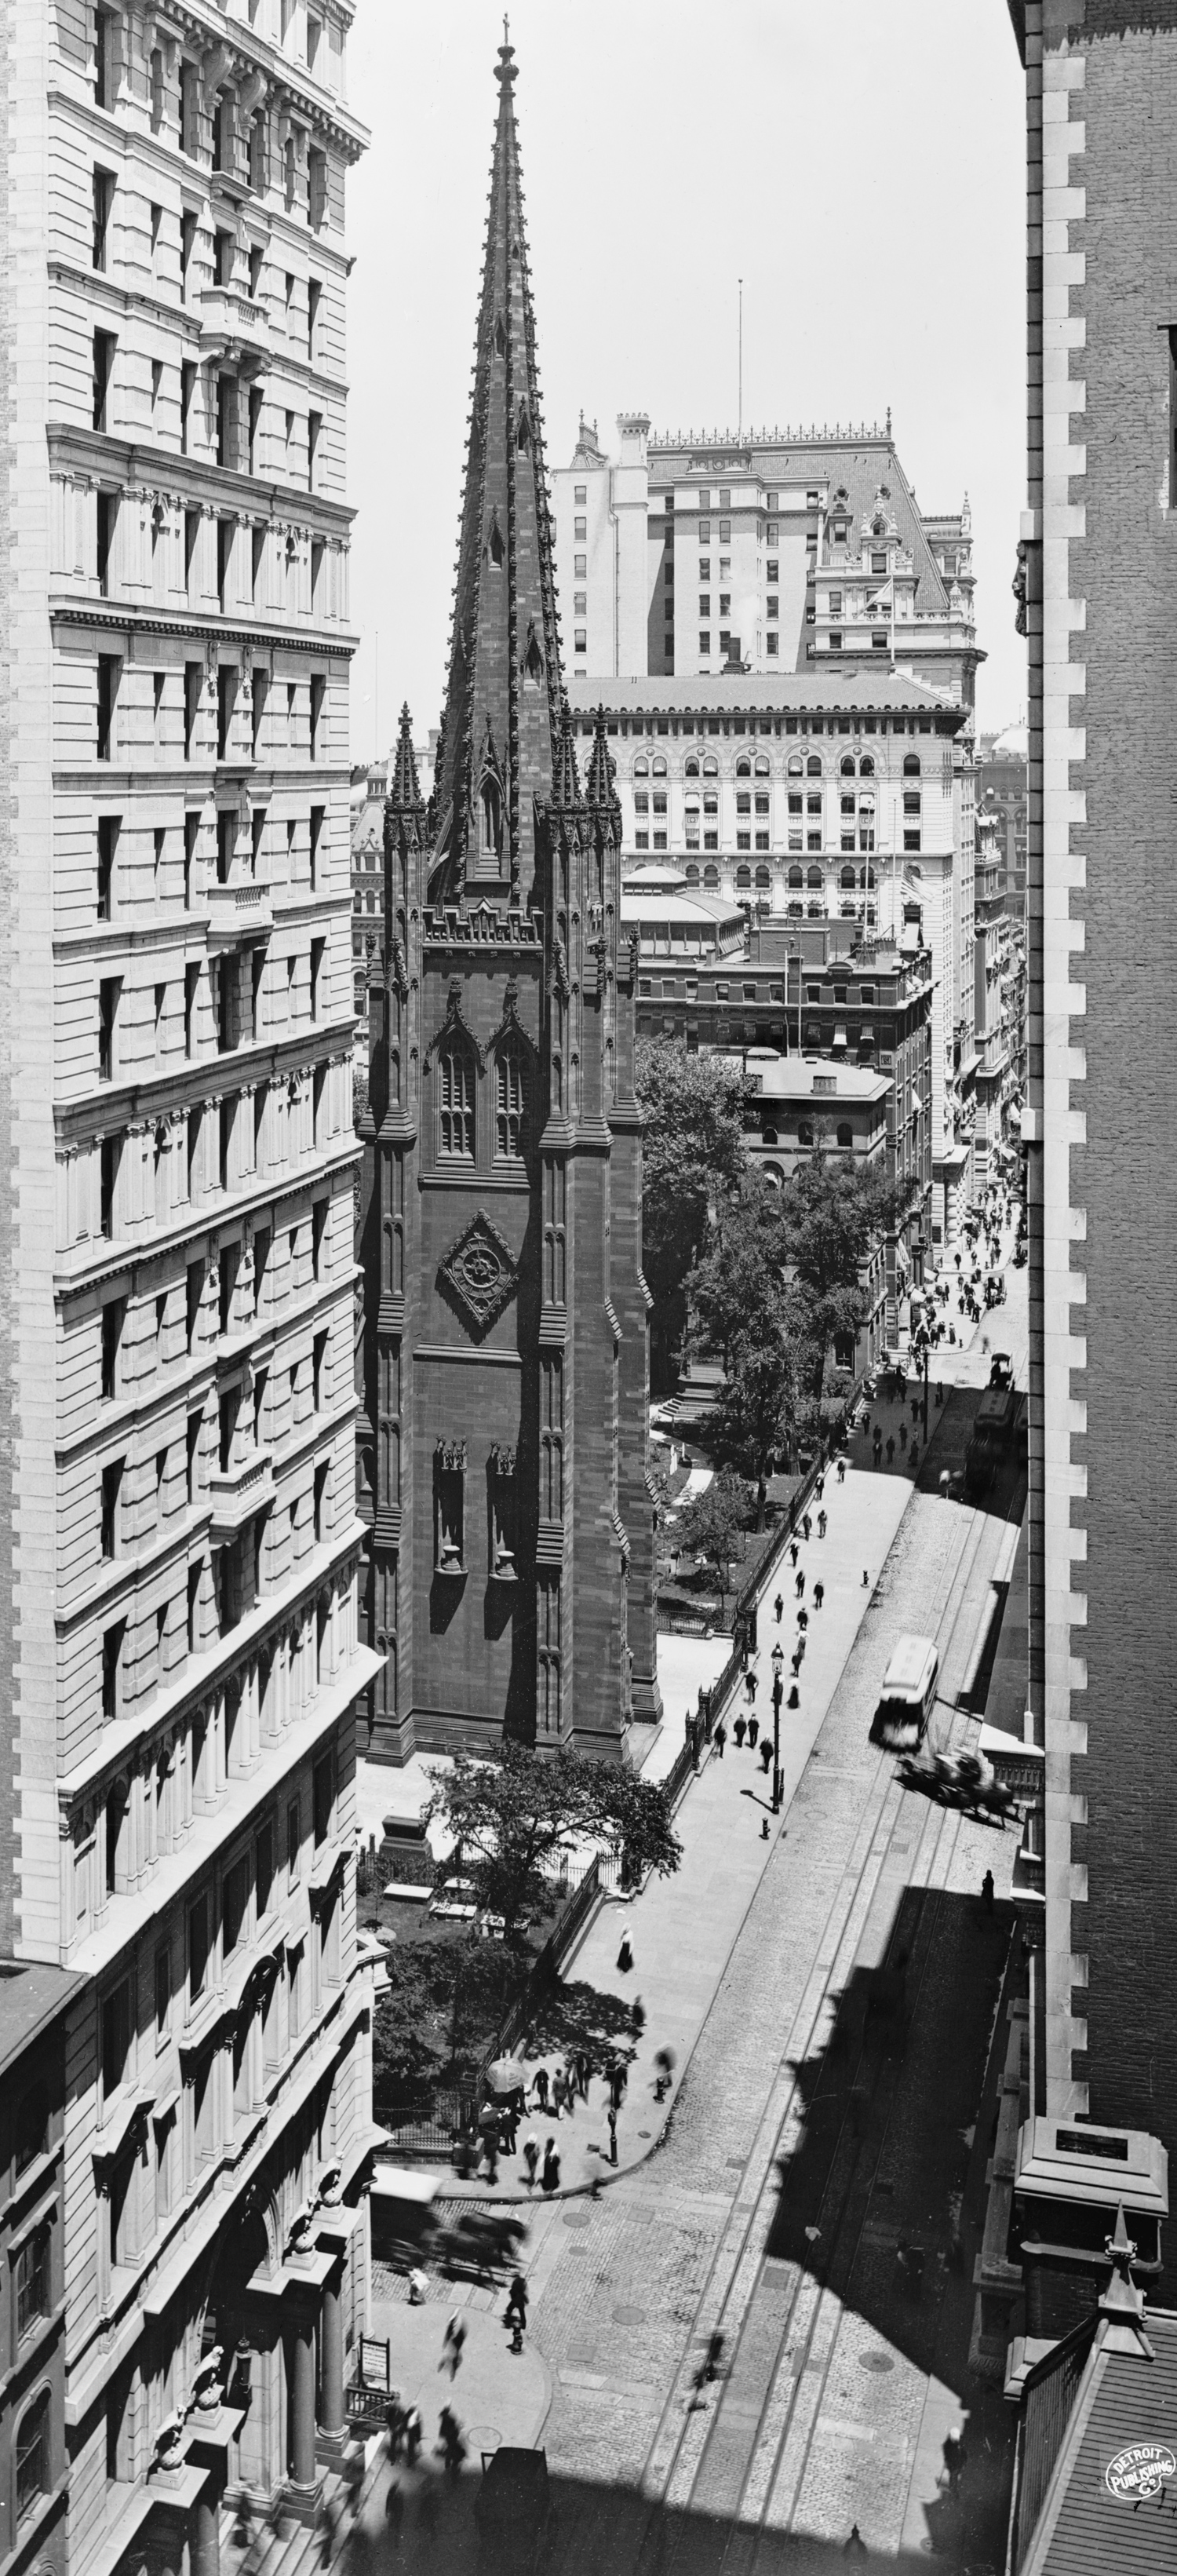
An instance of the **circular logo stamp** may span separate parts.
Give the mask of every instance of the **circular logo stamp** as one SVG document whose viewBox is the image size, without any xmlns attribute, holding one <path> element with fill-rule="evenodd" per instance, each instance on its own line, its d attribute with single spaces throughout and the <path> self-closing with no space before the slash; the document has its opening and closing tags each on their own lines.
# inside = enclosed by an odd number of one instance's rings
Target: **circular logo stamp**
<svg viewBox="0 0 1177 2576">
<path fill-rule="evenodd" d="M 1106 2465 L 1104 2474 L 1106 2487 L 1113 2497 L 1134 2501 L 1158 2495 L 1167 2483 L 1177 2478 L 1177 2460 L 1172 2449 L 1163 2443 L 1141 2442 L 1124 2447 Z"/>
</svg>

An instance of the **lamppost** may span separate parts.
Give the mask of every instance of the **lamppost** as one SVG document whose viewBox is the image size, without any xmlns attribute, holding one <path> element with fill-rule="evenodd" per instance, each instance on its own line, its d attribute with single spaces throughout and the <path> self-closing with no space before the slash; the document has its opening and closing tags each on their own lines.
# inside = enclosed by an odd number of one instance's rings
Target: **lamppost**
<svg viewBox="0 0 1177 2576">
<path fill-rule="evenodd" d="M 783 1693 L 783 1648 L 779 1641 L 773 1647 L 771 1657 L 772 1668 L 773 1746 L 772 1813 L 779 1814 L 781 1803 L 781 1775 L 779 1758 L 780 1736 L 780 1715 Z"/>
</svg>

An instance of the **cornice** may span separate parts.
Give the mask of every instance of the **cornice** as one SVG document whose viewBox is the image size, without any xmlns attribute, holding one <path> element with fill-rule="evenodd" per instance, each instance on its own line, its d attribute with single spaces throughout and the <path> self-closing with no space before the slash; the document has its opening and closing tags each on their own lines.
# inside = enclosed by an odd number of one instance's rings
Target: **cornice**
<svg viewBox="0 0 1177 2576">
<path fill-rule="evenodd" d="M 272 478 L 248 476 L 206 460 L 140 440 L 126 440 L 70 422 L 52 421 L 45 426 L 50 467 L 89 475 L 108 474 L 116 464 L 128 488 L 138 485 L 179 491 L 191 501 L 203 500 L 213 512 L 237 503 L 240 515 L 264 513 L 267 521 L 293 521 L 310 533 L 346 533 L 358 515 L 355 508 L 293 484 L 279 483 Z"/>
</svg>

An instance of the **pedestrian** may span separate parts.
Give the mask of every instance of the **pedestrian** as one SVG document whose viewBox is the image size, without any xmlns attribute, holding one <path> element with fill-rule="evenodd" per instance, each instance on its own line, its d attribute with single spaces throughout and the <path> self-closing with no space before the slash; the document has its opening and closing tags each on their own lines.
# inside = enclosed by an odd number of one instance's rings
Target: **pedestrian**
<svg viewBox="0 0 1177 2576">
<path fill-rule="evenodd" d="M 611 2105 L 615 2110 L 619 2108 L 627 2080 L 624 2066 L 620 2060 L 615 2059 L 610 2069 L 609 2078 Z"/>
<path fill-rule="evenodd" d="M 828 1525 L 828 1519 L 824 1507 L 819 1510 L 817 1518 L 818 1539 L 824 1541 Z"/>
<path fill-rule="evenodd" d="M 849 2560 L 866 2561 L 869 2555 L 867 2546 L 863 2540 L 857 2522 L 852 2524 L 850 2534 L 843 2546 L 842 2555 Z"/>
<path fill-rule="evenodd" d="M 819 1504 L 820 1504 L 824 1496 L 824 1483 L 825 1481 L 824 1472 L 819 1477 L 815 1489 L 815 1497 Z"/>
<path fill-rule="evenodd" d="M 563 2070 L 558 2067 L 554 2072 L 552 2080 L 551 2103 L 552 2115 L 557 2122 L 561 2119 L 564 2105 L 565 2091 Z"/>
<path fill-rule="evenodd" d="M 961 1268 L 961 1255 L 958 1251 L 954 1256 L 956 1270 L 959 1275 Z"/>
<path fill-rule="evenodd" d="M 676 2063 L 675 2051 L 667 2047 L 663 2047 L 656 2053 L 655 2062 L 656 2074 L 655 2099 L 660 2104 L 670 2088 Z"/>
<path fill-rule="evenodd" d="M 802 1531 L 804 1539 L 808 1544 L 811 1534 L 811 1515 L 807 1512 L 803 1515 L 802 1524 Z"/>
<path fill-rule="evenodd" d="M 992 1870 L 987 1868 L 983 1877 L 981 1890 L 983 1906 L 987 1916 L 994 1912 L 995 1885 Z"/>
<path fill-rule="evenodd" d="M 501 2115 L 501 2140 L 503 2152 L 508 2155 L 514 2155 L 516 2148 L 518 2124 L 520 2113 L 518 2095 L 513 2095 L 504 2106 Z"/>
<path fill-rule="evenodd" d="M 791 1661 L 791 1669 L 794 1682 L 798 1677 L 802 1658 L 800 1641 L 794 1651 Z"/>
<path fill-rule="evenodd" d="M 410 2468 L 416 2467 L 423 2437 L 423 2421 L 419 2408 L 413 2403 L 405 2411 L 403 2427 L 403 2439 L 406 2459 Z"/>
<path fill-rule="evenodd" d="M 781 1624 L 784 1604 L 782 1595 L 779 1591 L 774 1602 L 774 1607 L 776 1624 Z"/>
<path fill-rule="evenodd" d="M 742 1715 L 737 1715 L 733 1723 L 733 1734 L 738 1749 L 742 1749 L 746 1730 L 746 1721 Z"/>
<path fill-rule="evenodd" d="M 748 1719 L 747 1732 L 749 1748 L 754 1749 L 756 1742 L 760 1723 L 754 1714 Z"/>
<path fill-rule="evenodd" d="M 877 1425 L 873 1437 L 873 1460 L 876 1470 L 881 1460 L 883 1443 L 881 1430 Z"/>
<path fill-rule="evenodd" d="M 549 2076 L 546 2066 L 541 2063 L 534 2078 L 534 2093 L 541 2110 L 546 2114 L 548 2106 L 549 2084 Z"/>
<path fill-rule="evenodd" d="M 541 2178 L 542 2187 L 545 2193 L 550 2195 L 558 2188 L 560 2177 L 560 2158 L 553 2138 L 549 2138 L 545 2150 Z"/>
<path fill-rule="evenodd" d="M 633 1955 L 628 1923 L 623 1925 L 616 1966 L 620 1973 L 627 1974 L 633 1969 Z"/>
<path fill-rule="evenodd" d="M 938 1408 L 943 1406 L 944 1394 L 942 1385 L 937 1383 L 934 1390 L 934 1395 L 935 1403 Z"/>
<path fill-rule="evenodd" d="M 945 2438 L 942 2449 L 946 2479 L 950 2494 L 955 2495 L 961 2479 L 968 2455 L 962 2428 L 956 2426 L 951 2428 Z"/>
<path fill-rule="evenodd" d="M 387 2533 L 393 2554 L 399 2554 L 401 2545 L 404 2509 L 403 2491 L 395 2477 L 390 2482 L 385 2500 L 385 2516 Z"/>
<path fill-rule="evenodd" d="M 899 1427 L 899 1440 L 901 1449 L 905 1452 L 907 1447 L 908 1435 L 906 1421 L 901 1420 Z"/>
<path fill-rule="evenodd" d="M 486 2166 L 486 2182 L 491 2187 L 497 2186 L 498 2177 L 498 2136 L 497 2123 L 484 2135 L 484 2150 Z"/>
<path fill-rule="evenodd" d="M 843 1456 L 839 1456 L 837 1460 L 837 1479 L 840 1486 L 844 1483 L 846 1470 L 846 1460 Z"/>
<path fill-rule="evenodd" d="M 820 1578 L 815 1582 L 813 1598 L 815 1610 L 820 1610 L 824 1601 L 824 1582 Z"/>
<path fill-rule="evenodd" d="M 807 1630 L 809 1613 L 803 1608 L 797 1612 L 797 1625 L 799 1632 L 803 1633 Z M 815 1605 L 817 1606 L 817 1592 L 819 1587 L 815 1584 Z"/>
<path fill-rule="evenodd" d="M 797 1574 L 795 1584 L 795 1595 L 798 1600 L 803 1599 L 805 1588 L 805 1574 L 804 1569 L 800 1569 Z"/>
<path fill-rule="evenodd" d="M 772 1740 L 765 1734 L 760 1745 L 760 1753 L 763 1773 L 767 1777 L 772 1761 Z"/>
<path fill-rule="evenodd" d="M 616 2167 L 618 2159 L 617 2148 L 617 2108 L 611 2104 L 607 2114 L 607 2120 L 609 2132 L 609 2159 L 611 2167 Z"/>
<path fill-rule="evenodd" d="M 718 1758 L 723 1760 L 726 1741 L 726 1731 L 721 1718 L 715 1729 L 713 1740 Z"/>
<path fill-rule="evenodd" d="M 918 1395 L 912 1397 L 911 1402 L 911 1409 L 913 1425 L 918 1422 L 919 1408 L 920 1400 Z"/>
<path fill-rule="evenodd" d="M 745 1680 L 746 1692 L 749 1702 L 754 1702 L 756 1695 L 758 1683 L 756 1674 L 750 1670 L 746 1675 Z"/>
<path fill-rule="evenodd" d="M 510 2287 L 504 2322 L 511 2325 L 517 2317 L 522 2326 L 526 2328 L 528 2297 L 527 2286 L 523 2276 L 517 2273 L 513 2278 Z"/>
<path fill-rule="evenodd" d="M 390 2463 L 396 2460 L 400 2450 L 405 2418 L 405 2411 L 402 2404 L 399 2390 L 391 2390 L 386 2401 L 385 2416 L 388 2456 Z"/>
<path fill-rule="evenodd" d="M 527 2185 L 529 2190 L 534 2188 L 539 2157 L 539 2144 L 534 2132 L 529 2130 L 523 2142 L 523 2157 L 527 2171 Z"/>
<path fill-rule="evenodd" d="M 409 2304 L 416 2306 L 425 2303 L 428 2297 L 428 2277 L 419 2266 L 413 2266 L 408 2273 Z"/>
<path fill-rule="evenodd" d="M 913 1438 L 910 1451 L 910 1464 L 913 1474 L 918 1470 L 919 1460 L 919 1442 Z"/>
<path fill-rule="evenodd" d="M 792 1566 L 796 1568 L 798 1560 L 799 1550 L 798 1542 L 794 1538 L 790 1543 L 789 1553 Z"/>
<path fill-rule="evenodd" d="M 950 1480 L 950 1471 L 946 1467 L 939 1472 L 938 1485 L 941 1498 L 947 1500 L 949 1494 Z"/>
<path fill-rule="evenodd" d="M 644 2030 L 646 2022 L 646 2011 L 643 2000 L 640 1994 L 635 1996 L 631 2011 L 631 2027 L 635 2038 L 640 2038 Z"/>
<path fill-rule="evenodd" d="M 889 1435 L 886 1442 L 886 1453 L 888 1468 L 892 1466 L 895 1453 L 895 1442 L 893 1436 Z"/>
<path fill-rule="evenodd" d="M 447 2321 L 443 2338 L 442 2354 L 438 2366 L 439 2370 L 449 2367 L 451 2382 L 455 2379 L 462 2360 L 463 2347 L 466 2339 L 466 2328 L 455 2310 Z"/>
<path fill-rule="evenodd" d="M 458 2421 L 449 2407 L 445 2405 L 441 2410 L 439 2418 L 439 2441 L 436 2449 L 442 2459 L 447 2474 L 454 2476 L 458 2474 L 466 2454 L 466 2447 Z"/>
</svg>

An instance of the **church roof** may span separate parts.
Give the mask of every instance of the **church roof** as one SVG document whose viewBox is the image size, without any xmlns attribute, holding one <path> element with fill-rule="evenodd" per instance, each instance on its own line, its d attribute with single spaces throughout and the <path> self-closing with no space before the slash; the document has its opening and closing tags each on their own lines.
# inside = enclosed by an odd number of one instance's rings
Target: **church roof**
<svg viewBox="0 0 1177 2576">
<path fill-rule="evenodd" d="M 446 859 L 446 879 L 459 882 L 475 825 L 480 783 L 491 777 L 503 802 L 503 828 L 512 881 L 533 876 L 533 810 L 549 801 L 559 745 L 560 672 L 549 516 L 531 290 L 514 100 L 515 50 L 504 42 L 498 56 L 499 107 L 493 154 L 447 688 L 435 782 L 436 860 Z"/>
<path fill-rule="evenodd" d="M 963 725 L 966 711 L 939 688 L 872 666 L 867 671 L 841 670 L 763 675 L 743 674 L 588 677 L 571 681 L 567 695 L 573 711 L 582 719 L 595 713 L 601 700 L 611 715 L 644 712 L 727 714 L 749 712 L 768 714 L 887 712 L 941 715 Z"/>
</svg>

